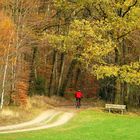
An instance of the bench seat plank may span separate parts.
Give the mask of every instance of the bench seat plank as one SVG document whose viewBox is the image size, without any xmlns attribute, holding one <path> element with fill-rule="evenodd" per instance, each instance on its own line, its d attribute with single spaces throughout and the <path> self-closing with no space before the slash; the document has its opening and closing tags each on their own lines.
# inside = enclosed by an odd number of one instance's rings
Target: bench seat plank
<svg viewBox="0 0 140 140">
<path fill-rule="evenodd" d="M 110 110 L 109 111 L 109 113 L 111 109 L 120 109 L 122 112 L 123 115 L 123 111 L 126 110 L 126 105 L 113 104 L 105 104 L 105 108 Z"/>
</svg>

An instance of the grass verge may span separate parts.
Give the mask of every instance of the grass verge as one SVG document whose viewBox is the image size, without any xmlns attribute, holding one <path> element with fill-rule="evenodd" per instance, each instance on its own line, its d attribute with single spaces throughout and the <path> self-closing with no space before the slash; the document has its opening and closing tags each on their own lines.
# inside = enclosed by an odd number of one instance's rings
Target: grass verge
<svg viewBox="0 0 140 140">
<path fill-rule="evenodd" d="M 28 103 L 29 104 L 25 107 L 26 106 L 10 106 L 4 107 L 2 111 L 0 111 L 0 126 L 3 126 L 12 124 L 16 124 L 27 121 L 31 120 L 37 116 L 45 110 L 49 109 L 50 108 L 52 107 L 45 102 L 47 101 L 45 101 L 43 96 L 36 96 L 29 98 Z"/>
</svg>

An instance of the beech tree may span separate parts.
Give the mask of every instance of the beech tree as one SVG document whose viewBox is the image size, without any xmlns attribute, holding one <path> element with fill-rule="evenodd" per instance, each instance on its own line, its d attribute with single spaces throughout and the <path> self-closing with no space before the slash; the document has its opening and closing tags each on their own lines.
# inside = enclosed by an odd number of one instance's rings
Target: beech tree
<svg viewBox="0 0 140 140">
<path fill-rule="evenodd" d="M 112 77 L 115 81 L 116 88 L 115 99 L 116 103 L 121 101 L 119 95 L 119 89 L 121 83 L 126 83 L 139 85 L 139 61 L 133 61 L 126 64 L 125 55 L 126 48 L 125 42 L 128 40 L 132 33 L 139 29 L 139 0 L 125 1 L 122 0 L 118 1 L 110 1 L 106 0 L 98 1 L 90 1 L 92 0 L 84 1 L 71 1 L 67 0 L 63 1 L 55 1 L 55 5 L 58 12 L 61 16 L 61 21 L 63 21 L 63 14 L 68 13 L 70 19 L 59 25 L 63 28 L 65 24 L 69 25 L 69 29 L 66 35 L 62 33 L 57 35 L 52 33 L 51 35 L 47 35 L 50 43 L 54 47 L 60 50 L 64 51 L 69 52 L 69 48 L 72 51 L 73 55 L 72 59 L 76 59 L 76 61 L 82 63 L 85 68 L 90 72 L 97 76 L 97 79 L 103 79 L 107 77 Z M 115 60 L 108 61 L 111 57 Z M 59 45 L 63 42 L 63 46 Z"/>
</svg>

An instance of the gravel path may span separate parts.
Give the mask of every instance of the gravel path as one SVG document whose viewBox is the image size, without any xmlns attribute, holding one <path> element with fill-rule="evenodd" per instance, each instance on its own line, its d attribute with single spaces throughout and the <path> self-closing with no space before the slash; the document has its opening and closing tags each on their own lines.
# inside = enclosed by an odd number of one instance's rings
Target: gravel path
<svg viewBox="0 0 140 140">
<path fill-rule="evenodd" d="M 38 130 L 45 129 L 58 126 L 63 124 L 69 121 L 74 115 L 75 114 L 71 111 L 72 112 L 63 111 L 65 110 L 59 111 L 61 110 L 57 110 L 53 109 L 55 110 L 49 110 L 44 112 L 37 117 L 31 121 L 26 122 L 14 125 L 12 125 L 4 126 L 0 127 L 0 134 L 3 133 L 13 133 L 22 132 Z M 57 115 L 61 115 L 55 120 L 53 120 L 53 118 L 59 116 Z M 53 121 L 50 123 L 49 123 L 52 119 Z M 47 124 L 48 123 L 50 124 Z"/>
</svg>

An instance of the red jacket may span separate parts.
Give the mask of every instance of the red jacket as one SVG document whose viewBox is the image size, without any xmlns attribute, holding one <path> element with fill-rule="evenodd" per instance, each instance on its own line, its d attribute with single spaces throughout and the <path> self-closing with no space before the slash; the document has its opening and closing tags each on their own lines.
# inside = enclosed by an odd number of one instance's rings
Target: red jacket
<svg viewBox="0 0 140 140">
<path fill-rule="evenodd" d="M 75 94 L 75 98 L 82 98 L 83 96 L 83 95 L 81 91 L 77 91 Z"/>
</svg>

